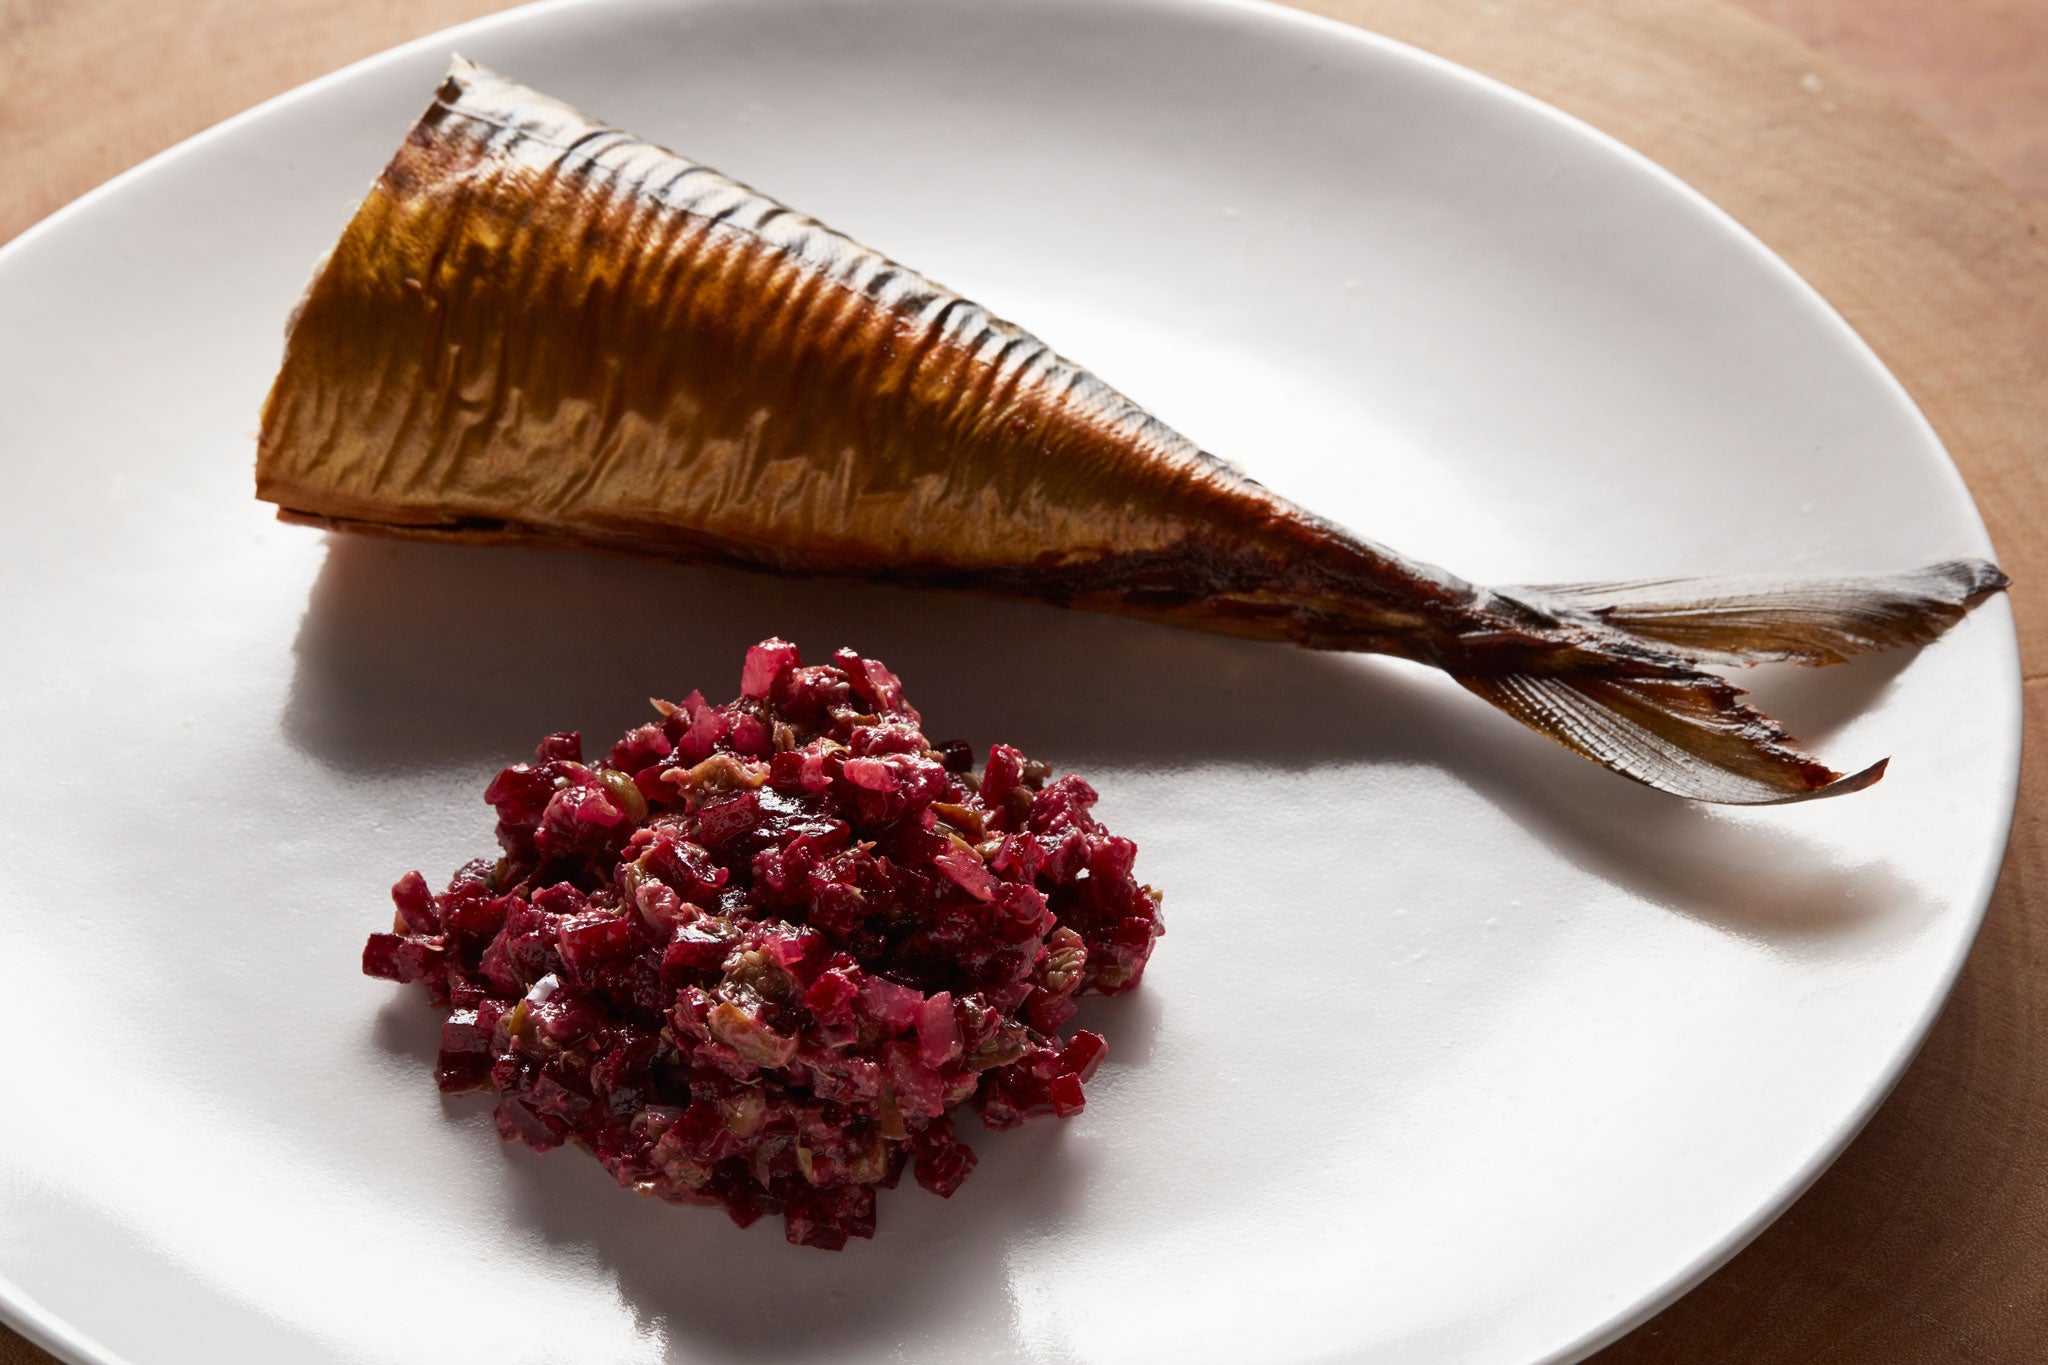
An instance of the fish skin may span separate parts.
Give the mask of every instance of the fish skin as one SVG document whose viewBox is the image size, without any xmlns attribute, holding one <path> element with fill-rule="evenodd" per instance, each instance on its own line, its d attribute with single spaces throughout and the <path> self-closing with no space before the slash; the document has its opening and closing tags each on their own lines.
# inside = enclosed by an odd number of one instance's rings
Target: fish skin
<svg viewBox="0 0 2048 1365">
<path fill-rule="evenodd" d="M 934 282 L 714 171 L 632 138 L 478 68 L 460 64 L 367 198 L 300 308 L 259 437 L 258 495 L 302 517 L 410 528 L 492 532 L 796 573 L 829 574 L 1018 593 L 1166 618 L 1208 615 L 1233 633 L 1306 642 L 1385 640 L 1364 647 L 1400 649 L 1414 637 L 1421 604 L 1463 613 L 1473 587 L 1359 539 L 1253 483 L 1033 336 Z"/>
<path fill-rule="evenodd" d="M 1861 649 L 1930 638 L 2005 581 L 1979 560 L 1902 575 L 1874 613 L 1851 579 L 1837 608 L 1805 603 L 1827 641 L 1802 655 L 1798 628 L 1763 653 L 1755 623 L 1769 586 L 1745 596 L 1743 631 L 1706 610 L 1674 647 L 1683 600 L 1637 611 L 1665 635 L 1653 640 L 1615 623 L 1584 586 L 1493 592 L 1379 546 L 1280 497 L 1211 455 L 1021 328 L 751 188 L 460 59 L 360 207 L 296 311 L 258 435 L 257 492 L 290 521 L 411 538 L 563 544 L 794 574 L 826 575 L 1026 596 L 1258 639 L 1386 653 L 1439 666 L 1520 721 L 1632 778 L 1704 800 L 1797 800 L 1875 778 L 1834 774 L 1696 662 L 1827 661 Z M 1828 612 L 1881 626 L 1854 636 L 1825 625 Z"/>
</svg>

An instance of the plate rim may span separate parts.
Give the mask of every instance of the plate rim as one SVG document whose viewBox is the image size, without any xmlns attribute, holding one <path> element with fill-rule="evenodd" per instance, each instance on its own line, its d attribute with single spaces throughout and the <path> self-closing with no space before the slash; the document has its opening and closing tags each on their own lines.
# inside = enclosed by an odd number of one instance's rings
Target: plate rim
<svg viewBox="0 0 2048 1365">
<path fill-rule="evenodd" d="M 1938 470 L 1969 514 L 1981 553 L 1996 553 L 1976 498 L 1950 450 L 1903 382 L 1831 302 L 1751 229 L 1689 182 L 1618 137 L 1570 112 L 1471 67 L 1385 34 L 1281 0 L 1096 0 L 1108 6 L 1159 18 L 1175 11 L 1206 11 L 1252 25 L 1274 22 L 1302 27 L 1328 41 L 1358 43 L 1498 102 L 1592 144 L 1681 200 L 1801 302 L 1890 394 L 1939 457 Z M 1882 1106 L 1921 1051 L 1979 937 L 2001 874 L 2014 826 L 2024 739 L 2024 688 L 2016 625 L 2008 601 L 1986 604 L 1981 629 L 1996 625 L 2009 662 L 2008 700 L 1999 719 L 2006 738 L 1991 845 L 1996 851 L 1952 910 L 1969 921 L 1876 1083 L 1769 1199 L 1652 1290 L 1530 1365 L 1568 1365 L 1612 1344 L 1660 1314 L 1724 1266 L 1796 1203 L 1842 1155 Z M 640 0 L 530 0 L 371 53 L 236 112 L 104 180 L 0 244 L 0 286 L 17 260 L 136 181 L 159 174 L 244 127 L 380 68 L 499 29 L 516 28 L 559 14 L 635 5 Z M 82 1365 L 129 1365 L 129 1358 L 112 1351 L 40 1303 L 7 1274 L 0 1274 L 0 1322 L 58 1358 Z M 699 0 L 671 0 L 670 9 L 684 12 Z M 830 4 L 836 0 L 778 0 L 791 5 Z"/>
</svg>

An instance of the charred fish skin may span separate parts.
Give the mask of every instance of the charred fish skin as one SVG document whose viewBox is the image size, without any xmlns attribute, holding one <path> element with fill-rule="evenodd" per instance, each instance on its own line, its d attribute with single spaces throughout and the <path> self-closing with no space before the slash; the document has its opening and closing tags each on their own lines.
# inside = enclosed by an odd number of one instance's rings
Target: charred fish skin
<svg viewBox="0 0 2048 1365">
<path fill-rule="evenodd" d="M 1196 445 L 1019 326 L 735 180 L 458 59 L 300 301 L 258 436 L 257 491 L 291 521 L 414 538 L 563 544 L 751 568 L 1003 593 L 1307 647 L 1388 653 L 1436 666 L 1522 723 L 1633 779 L 1696 799 L 1750 803 L 1805 799 L 1866 786 L 1879 768 L 1844 778 L 1809 756 L 1702 663 L 1832 662 L 1865 649 L 1926 642 L 2006 582 L 1991 564 L 1962 560 L 1877 579 L 1586 585 L 1492 591 L 1401 556 L 1285 500 Z"/>
</svg>

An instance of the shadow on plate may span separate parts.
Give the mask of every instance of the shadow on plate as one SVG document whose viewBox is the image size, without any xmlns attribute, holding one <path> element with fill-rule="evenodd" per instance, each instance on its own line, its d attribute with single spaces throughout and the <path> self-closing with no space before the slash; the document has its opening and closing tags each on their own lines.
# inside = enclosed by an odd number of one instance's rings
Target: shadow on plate
<svg viewBox="0 0 2048 1365">
<path fill-rule="evenodd" d="M 999 1323 L 1009 1314 L 1004 1258 L 1018 1239 L 1056 1232 L 1088 1194 L 1088 1163 L 1059 1120 L 1037 1119 L 1005 1134 L 981 1131 L 970 1117 L 961 1127 L 980 1161 L 954 1198 L 943 1202 L 906 1177 L 898 1189 L 880 1193 L 877 1237 L 832 1254 L 788 1245 L 778 1216 L 741 1231 L 718 1209 L 678 1207 L 622 1191 L 588 1155 L 568 1148 L 542 1155 L 517 1144 L 501 1144 L 517 1219 L 567 1259 L 593 1253 L 613 1277 L 640 1330 L 667 1342 L 672 1354 L 783 1360 L 862 1359 L 887 1353 L 921 1314 L 956 1311 L 963 1298 L 983 1303 L 985 1314 Z M 1144 1065 L 1151 1055 L 1163 1007 L 1156 993 L 1086 1001 L 1075 1024 L 1100 1030 L 1113 1041 L 1105 1072 Z M 441 1017 L 417 990 L 406 989 L 380 1009 L 374 1035 L 381 1048 L 431 1069 Z M 449 1121 L 461 1123 L 477 1143 L 499 1143 L 487 1093 L 444 1097 Z"/>
<path fill-rule="evenodd" d="M 1639 788 L 1547 744 L 1427 670 L 1391 660 L 1312 653 L 1029 603 L 633 561 L 565 551 L 434 545 L 333 536 L 301 627 L 283 729 L 294 746 L 342 772 L 372 777 L 473 762 L 481 782 L 551 729 L 582 728 L 593 751 L 648 716 L 640 689 L 677 695 L 699 686 L 715 701 L 733 694 L 744 648 L 772 632 L 794 639 L 816 659 L 843 642 L 883 658 L 906 678 L 933 738 L 1004 739 L 1083 771 L 1097 764 L 1172 770 L 1222 763 L 1278 768 L 1309 781 L 1322 766 L 1436 767 L 1449 773 L 1594 877 L 1718 928 L 1788 949 L 1915 909 L 1920 896 L 1881 861 L 1844 867 L 1817 841 Z M 1840 669 L 1760 671 L 1747 680 L 1816 746 L 1853 716 L 1879 703 L 1911 656 L 1902 654 Z"/>
<path fill-rule="evenodd" d="M 789 635 L 818 658 L 841 641 L 881 656 L 906 676 L 934 737 L 1006 738 L 1084 770 L 1096 763 L 1172 771 L 1222 763 L 1276 767 L 1311 783 L 1322 767 L 1431 765 L 1446 771 L 1590 874 L 1709 925 L 1793 952 L 1885 917 L 1926 912 L 1919 896 L 1880 861 L 1845 868 L 1817 842 L 1634 787 L 1546 744 L 1424 670 L 1383 660 L 1321 655 L 1013 602 L 764 577 L 545 551 L 430 546 L 334 537 L 297 640 L 298 668 L 282 724 L 294 745 L 339 771 L 373 777 L 474 762 L 478 781 L 550 729 L 578 725 L 599 744 L 643 716 L 638 689 L 731 695 L 744 648 L 769 632 Z M 941 1202 L 909 1182 L 882 1197 L 878 1238 L 833 1255 L 787 1246 L 774 1219 L 741 1233 L 716 1210 L 676 1208 L 626 1195 L 586 1155 L 503 1148 L 519 1219 L 564 1255 L 596 1254 L 644 1330 L 679 1351 L 789 1360 L 881 1355 L 964 1298 L 985 1306 L 993 1328 L 1010 1314 L 1005 1258 L 1020 1241 L 1055 1233 L 1089 1194 L 1089 1148 L 1060 1123 L 1042 1120 L 1006 1134 L 972 1134 L 981 1165 L 952 1201 Z M 1881 698 L 1904 662 L 1773 681 L 1770 697 L 1816 742 Z M 1130 998 L 1089 1001 L 1081 1021 L 1111 1038 L 1113 1067 L 1146 1066 L 1164 1005 L 1143 990 Z M 430 1068 L 438 1019 L 411 991 L 379 1013 L 378 1045 Z M 484 1096 L 450 1098 L 449 1115 L 496 1143 Z"/>
<path fill-rule="evenodd" d="M 795 1361 L 883 1359 L 897 1352 L 925 1320 L 981 1316 L 995 1342 L 1010 1335 L 1010 1308 L 1005 1261 L 1016 1241 L 1056 1230 L 1086 1197 L 1086 1180 L 1065 1125 L 1045 1118 L 1000 1135 L 965 1129 L 980 1158 L 976 1170 L 950 1200 L 941 1201 L 906 1177 L 896 1190 L 880 1192 L 877 1235 L 835 1253 L 788 1245 L 778 1216 L 738 1230 L 719 1209 L 673 1206 L 624 1191 L 583 1153 L 538 1153 L 508 1144 L 502 1149 L 518 1219 L 566 1257 L 594 1250 L 641 1330 L 664 1341 L 670 1358 Z"/>
</svg>

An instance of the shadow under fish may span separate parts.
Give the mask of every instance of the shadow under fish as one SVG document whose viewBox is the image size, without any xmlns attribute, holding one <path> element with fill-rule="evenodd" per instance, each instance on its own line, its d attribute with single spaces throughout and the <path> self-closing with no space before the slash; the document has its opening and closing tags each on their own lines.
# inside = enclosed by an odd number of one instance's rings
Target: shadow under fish
<svg viewBox="0 0 2048 1365">
<path fill-rule="evenodd" d="M 1433 666 L 1529 728 L 1633 780 L 1698 801 L 1767 805 L 1859 790 L 1883 775 L 1883 761 L 1845 777 L 1808 754 L 1713 668 L 1777 661 L 1824 666 L 1865 651 L 1929 642 L 2008 582 L 1988 561 L 1962 558 L 1894 574 L 1793 580 L 1679 579 L 1488 589 L 1395 553 L 1287 501 L 1208 453 L 1021 328 L 746 186 L 459 59 L 301 300 L 260 428 L 256 491 L 291 522 L 427 540 L 565 545 L 765 571 L 997 593 L 1314 649 L 1377 652 Z"/>
</svg>

